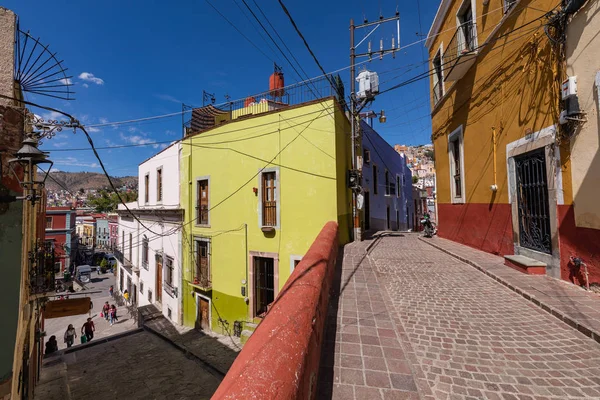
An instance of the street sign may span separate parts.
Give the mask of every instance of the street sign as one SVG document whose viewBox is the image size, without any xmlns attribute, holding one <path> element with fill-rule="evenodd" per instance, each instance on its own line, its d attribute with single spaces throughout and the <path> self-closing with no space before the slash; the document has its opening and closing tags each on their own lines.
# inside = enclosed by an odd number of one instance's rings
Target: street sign
<svg viewBox="0 0 600 400">
<path fill-rule="evenodd" d="M 83 297 L 85 298 L 69 299 L 48 301 L 45 306 L 44 315 L 46 319 L 86 314 L 90 311 L 91 301 L 90 297 Z"/>
</svg>

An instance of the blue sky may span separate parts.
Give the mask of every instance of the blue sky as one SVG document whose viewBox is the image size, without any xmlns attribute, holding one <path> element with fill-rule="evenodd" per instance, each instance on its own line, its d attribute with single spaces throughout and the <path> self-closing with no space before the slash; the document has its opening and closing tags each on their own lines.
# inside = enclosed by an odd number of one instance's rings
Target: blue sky
<svg viewBox="0 0 600 400">
<path fill-rule="evenodd" d="M 71 113 L 86 125 L 119 121 L 181 111 L 181 104 L 202 105 L 202 90 L 215 93 L 218 103 L 225 101 L 225 93 L 236 99 L 267 90 L 274 59 L 283 66 L 287 85 L 300 80 L 279 54 L 278 60 L 233 0 L 211 0 L 214 5 L 270 57 L 266 57 L 243 38 L 204 1 L 106 1 L 100 2 L 65 0 L 43 1 L 5 0 L 2 5 L 19 14 L 21 29 L 37 37 L 61 58 L 73 79 L 76 100 L 68 102 L 29 94 L 27 99 Z M 299 1 L 285 0 L 286 5 L 326 71 L 333 71 L 349 65 L 349 20 L 376 19 L 381 11 L 385 17 L 394 15 L 398 2 L 394 0 L 366 1 L 353 0 Z M 386 110 L 388 123 L 374 126 L 390 144 L 421 144 L 430 142 L 431 129 L 428 80 L 420 81 L 380 96 L 373 105 L 374 110 Z M 181 136 L 181 115 L 170 118 L 129 125 L 93 129 L 92 136 L 97 147 L 175 140 Z M 56 168 L 65 171 L 100 171 L 91 151 L 69 150 L 90 147 L 81 132 L 64 131 L 42 145 L 49 152 Z M 375 59 L 366 67 L 380 73 L 381 90 L 424 72 L 426 67 L 420 64 L 428 57 L 422 41 L 403 50 L 394 58 Z M 256 0 L 310 77 L 319 76 L 320 72 L 278 4 L 277 0 Z M 438 6 L 438 0 L 420 0 L 421 28 L 416 2 L 401 2 L 401 47 L 422 39 L 417 33 L 427 34 Z M 143 147 L 101 150 L 100 154 L 111 176 L 136 175 L 138 163 L 160 150 L 159 144 Z M 373 35 L 373 48 L 378 48 L 382 34 L 388 46 L 396 28 L 390 24 Z M 339 72 L 349 93 L 349 69 Z M 358 42 L 367 32 L 361 30 L 356 33 Z M 253 0 L 245 0 L 259 14 Z M 38 110 L 34 111 L 46 117 L 53 116 Z M 245 9 L 241 0 L 236 0 L 240 7 Z"/>
</svg>

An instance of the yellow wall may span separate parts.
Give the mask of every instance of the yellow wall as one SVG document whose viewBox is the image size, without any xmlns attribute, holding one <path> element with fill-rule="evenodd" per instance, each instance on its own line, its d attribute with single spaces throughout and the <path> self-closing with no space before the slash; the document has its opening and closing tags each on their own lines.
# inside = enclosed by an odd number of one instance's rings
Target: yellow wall
<svg viewBox="0 0 600 400">
<path fill-rule="evenodd" d="M 525 136 L 529 132 L 535 132 L 557 123 L 559 87 L 557 83 L 562 79 L 555 72 L 556 59 L 542 26 L 546 19 L 534 22 L 523 28 L 519 28 L 539 17 L 555 6 L 556 2 L 547 0 L 519 1 L 515 8 L 501 25 L 489 43 L 480 49 L 476 62 L 462 78 L 455 82 L 446 81 L 444 85 L 446 94 L 438 104 L 434 104 L 432 95 L 432 127 L 436 161 L 438 203 L 450 203 L 450 177 L 448 151 L 448 135 L 462 124 L 464 139 L 464 172 L 467 203 L 508 203 L 506 160 L 506 145 Z M 492 0 L 485 8 L 480 0 L 476 0 L 476 20 L 479 46 L 483 45 L 505 15 L 502 10 L 492 11 L 502 7 L 502 0 Z M 430 59 L 434 57 L 440 45 L 445 50 L 456 30 L 456 14 L 462 2 L 457 0 L 452 3 L 440 30 L 430 49 Z M 495 126 L 497 134 L 496 161 L 497 177 L 494 183 L 492 130 Z M 563 179 L 570 179 L 564 173 L 568 166 L 566 159 L 563 165 Z M 498 190 L 495 196 L 489 188 L 496 182 Z M 569 193 L 565 193 L 565 203 L 569 197 Z"/>
<path fill-rule="evenodd" d="M 279 253 L 279 289 L 283 286 L 290 274 L 290 256 L 304 254 L 327 221 L 338 221 L 340 225 L 340 240 L 346 243 L 349 239 L 350 192 L 346 188 L 346 170 L 350 167 L 349 124 L 333 99 L 283 110 L 231 122 L 183 140 L 181 163 L 181 201 L 185 211 L 185 224 L 183 244 L 184 286 L 184 325 L 193 325 L 196 318 L 196 306 L 191 287 L 193 260 L 190 254 L 190 246 L 194 237 L 202 236 L 211 237 L 211 250 L 212 292 L 203 293 L 212 299 L 212 330 L 222 331 L 223 324 L 218 319 L 227 320 L 229 329 L 233 328 L 233 321 L 251 318 L 241 293 L 242 281 L 247 279 L 248 251 Z M 259 169 L 279 167 L 280 225 L 273 235 L 267 235 L 261 231 L 258 214 L 258 198 L 252 188 L 259 188 Z M 210 176 L 209 199 L 210 227 L 199 227 L 189 221 L 196 216 L 196 178 Z"/>
</svg>

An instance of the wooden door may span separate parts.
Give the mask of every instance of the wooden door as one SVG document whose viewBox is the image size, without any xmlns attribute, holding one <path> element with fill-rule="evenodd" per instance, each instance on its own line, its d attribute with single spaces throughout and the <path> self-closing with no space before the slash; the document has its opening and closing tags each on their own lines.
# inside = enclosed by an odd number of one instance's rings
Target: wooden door
<svg viewBox="0 0 600 400">
<path fill-rule="evenodd" d="M 273 302 L 275 298 L 274 281 L 274 258 L 256 257 L 254 259 L 255 277 L 254 281 L 255 307 L 255 316 L 264 316 Z"/>
<path fill-rule="evenodd" d="M 194 283 L 202 285 L 203 287 L 207 287 L 209 283 L 210 279 L 209 270 L 209 259 L 208 242 L 201 240 L 196 242 L 197 243 L 196 266 L 196 272 L 194 280 Z"/>
<path fill-rule="evenodd" d="M 263 226 L 277 226 L 277 220 L 276 185 L 276 172 L 267 172 L 262 174 L 262 184 L 263 188 L 262 197 Z"/>
<path fill-rule="evenodd" d="M 157 257 L 156 260 L 156 287 L 155 296 L 156 302 L 161 302 L 162 298 L 162 288 L 163 272 L 162 257 Z"/>
<path fill-rule="evenodd" d="M 209 315 L 209 301 L 199 296 L 198 301 L 197 312 L 197 316 L 195 325 L 196 329 L 205 330 L 210 330 Z"/>
</svg>

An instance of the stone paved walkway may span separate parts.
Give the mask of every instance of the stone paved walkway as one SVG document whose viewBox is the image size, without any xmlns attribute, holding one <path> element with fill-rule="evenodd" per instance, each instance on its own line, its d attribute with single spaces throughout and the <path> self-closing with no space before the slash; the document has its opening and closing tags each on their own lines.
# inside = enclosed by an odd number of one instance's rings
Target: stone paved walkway
<svg viewBox="0 0 600 400">
<path fill-rule="evenodd" d="M 417 234 L 407 234 L 403 237 L 381 238 L 364 259 L 367 243 L 347 246 L 340 279 L 341 297 L 330 306 L 330 320 L 324 344 L 319 392 L 321 398 L 366 399 L 482 399 L 529 400 L 583 398 L 600 399 L 600 345 L 500 283 L 473 267 L 419 240 Z"/>
<path fill-rule="evenodd" d="M 594 340 L 600 342 L 600 295 L 585 290 L 576 286 L 569 282 L 559 280 L 548 276 L 526 275 L 509 267 L 504 264 L 504 258 L 491 254 L 448 240 L 435 237 L 431 239 L 420 238 L 425 242 L 448 253 L 464 261 L 492 277 L 540 307 L 559 318 Z"/>
</svg>

